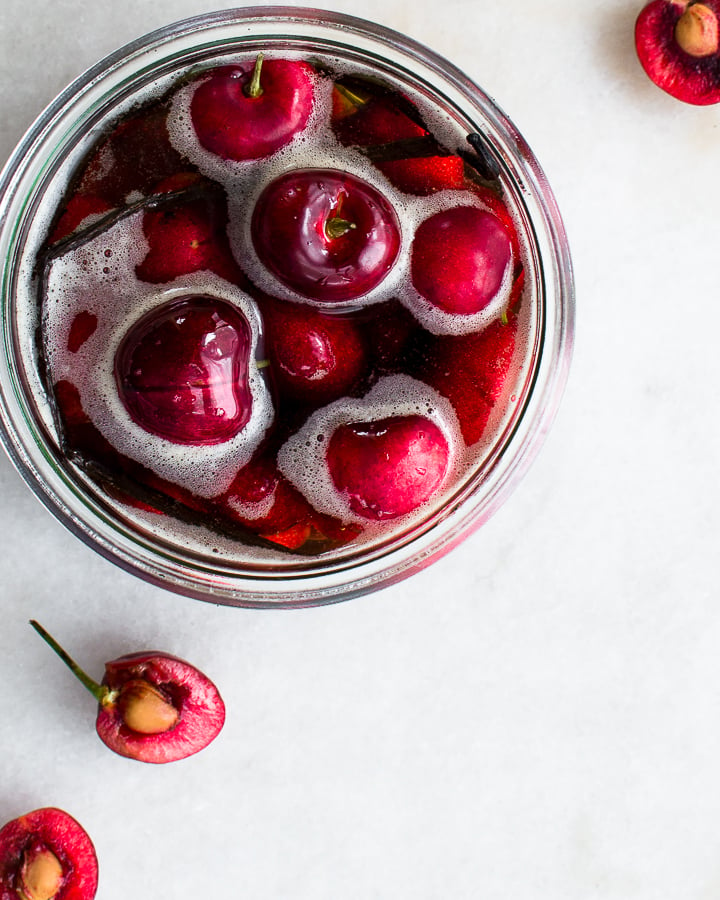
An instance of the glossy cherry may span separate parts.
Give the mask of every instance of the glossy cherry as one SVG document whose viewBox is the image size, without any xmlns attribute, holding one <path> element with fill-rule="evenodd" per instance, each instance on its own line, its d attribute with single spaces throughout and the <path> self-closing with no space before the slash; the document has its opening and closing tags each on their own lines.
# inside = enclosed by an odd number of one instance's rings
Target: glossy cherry
<svg viewBox="0 0 720 900">
<path fill-rule="evenodd" d="M 720 102 L 720 0 L 706 0 L 702 3 L 691 0 L 652 0 L 641 11 L 636 21 L 635 41 L 638 57 L 647 74 L 656 85 L 675 98 L 694 105 L 706 105 Z"/>
<path fill-rule="evenodd" d="M 101 684 L 90 678 L 40 624 L 31 619 L 32 626 L 95 697 L 99 704 L 96 725 L 97 734 L 107 746 L 120 755 L 148 763 L 164 763 L 183 759 L 206 747 L 221 731 L 225 717 L 224 704 L 214 684 L 198 669 L 177 657 L 157 651 L 147 651 L 124 656 L 105 664 L 105 674 Z"/>
<path fill-rule="evenodd" d="M 260 260 L 283 284 L 304 296 L 320 302 L 335 303 L 359 298 L 380 284 L 395 263 L 400 247 L 400 225 L 396 214 L 389 202 L 370 184 L 351 174 L 331 169 L 302 169 L 289 171 L 269 184 L 258 199 L 253 214 L 251 228 L 253 244 Z"/>
<path fill-rule="evenodd" d="M 49 807 L 35 810 L 6 823 L 0 830 L 0 900 L 91 900 L 96 896 L 98 881 L 98 864 L 94 847 L 87 833 L 74 818 L 60 809 Z"/>
<path fill-rule="evenodd" d="M 328 468 L 335 487 L 346 499 L 351 510 L 364 518 L 376 521 L 390 519 L 412 512 L 431 498 L 441 486 L 449 469 L 450 449 L 448 439 L 434 422 L 420 415 L 386 417 L 381 420 L 340 425 L 331 435 L 327 449 Z"/>
<path fill-rule="evenodd" d="M 239 161 L 265 158 L 281 148 L 306 127 L 314 106 L 314 71 L 306 62 L 282 59 L 264 59 L 260 54 L 254 62 L 215 69 L 201 80 L 192 97 L 190 110 L 193 127 L 202 146 L 224 159 Z"/>
<path fill-rule="evenodd" d="M 473 206 L 457 206 L 430 216 L 420 224 L 413 240 L 411 254 L 411 280 L 418 292 L 434 306 L 445 312 L 461 315 L 471 315 L 482 311 L 495 299 L 507 278 L 512 264 L 512 246 L 510 236 L 500 220 L 491 213 Z"/>
<path fill-rule="evenodd" d="M 362 332 L 355 319 L 325 312 L 309 305 L 285 303 L 278 301 L 263 304 L 263 318 L 266 326 L 265 345 L 271 375 L 278 390 L 285 396 L 313 404 L 327 403 L 348 393 L 358 381 L 367 367 L 367 351 Z"/>
<path fill-rule="evenodd" d="M 206 297 L 191 297 L 169 302 L 147 314 L 129 331 L 118 348 L 115 361 L 115 378 L 120 397 L 132 419 L 147 431 L 175 443 L 198 445 L 216 444 L 231 439 L 242 429 L 251 417 L 252 401 L 248 378 L 251 337 L 250 326 L 239 310 L 224 301 Z"/>
</svg>

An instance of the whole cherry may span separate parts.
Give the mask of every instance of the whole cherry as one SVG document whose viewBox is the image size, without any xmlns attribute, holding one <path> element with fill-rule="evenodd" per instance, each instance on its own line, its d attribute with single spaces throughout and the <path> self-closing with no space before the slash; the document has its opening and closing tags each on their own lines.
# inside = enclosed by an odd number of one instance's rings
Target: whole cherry
<svg viewBox="0 0 720 900">
<path fill-rule="evenodd" d="M 511 238 L 500 219 L 488 211 L 472 206 L 460 205 L 431 215 L 418 226 L 413 240 L 411 252 L 411 280 L 418 292 L 431 304 L 444 312 L 460 315 L 471 315 L 482 311 L 497 298 L 508 281 L 512 270 L 513 256 Z"/>
<path fill-rule="evenodd" d="M 345 498 L 351 510 L 365 519 L 377 521 L 391 519 L 412 512 L 429 500 L 442 485 L 450 465 L 450 446 L 447 438 L 437 424 L 421 415 L 400 415 L 374 421 L 350 423 L 338 426 L 330 437 L 327 448 L 327 463 L 334 486 Z"/>
<path fill-rule="evenodd" d="M 284 285 L 304 296 L 326 304 L 357 299 L 372 290 L 387 276 L 399 253 L 401 237 L 399 220 L 390 203 L 374 186 L 351 174 L 334 169 L 301 169 L 289 171 L 269 184 L 256 202 L 251 223 L 252 240 L 259 259 Z"/>
<path fill-rule="evenodd" d="M 224 159 L 238 161 L 254 160 L 267 157 L 287 144 L 306 127 L 314 106 L 314 70 L 306 62 L 283 59 L 265 59 L 259 53 L 254 63 L 221 67 L 202 78 L 193 95 L 190 108 L 191 120 L 198 139 L 203 147 Z"/>
<path fill-rule="evenodd" d="M 720 2 L 713 0 L 698 3 L 693 0 L 651 0 L 641 11 L 636 21 L 635 41 L 638 57 L 645 71 L 655 84 L 675 98 L 694 105 L 706 105 L 720 102 Z"/>
<path fill-rule="evenodd" d="M 6 823 L 0 830 L 0 899 L 5 900 L 91 900 L 96 896 L 98 881 L 98 865 L 95 850 L 91 840 L 80 824 L 67 813 L 57 808 L 49 807 L 35 810 Z"/>
<path fill-rule="evenodd" d="M 316 404 L 326 403 L 345 395 L 357 383 L 366 369 L 368 355 L 362 332 L 355 319 L 335 314 L 329 314 L 320 309 L 303 304 L 268 301 L 262 307 L 265 330 L 265 347 L 269 363 L 269 372 L 282 396 L 290 397 L 295 401 Z"/>
<path fill-rule="evenodd" d="M 198 445 L 217 444 L 231 439 L 246 425 L 251 416 L 252 400 L 248 378 L 251 337 L 250 326 L 240 311 L 224 301 L 207 297 L 189 297 L 169 302 L 145 315 L 126 334 L 115 355 L 115 377 L 119 395 L 131 418 L 147 431 L 175 443 Z"/>
<path fill-rule="evenodd" d="M 201 750 L 214 740 L 222 728 L 225 720 L 225 707 L 217 688 L 203 673 L 185 661 L 166 653 L 151 651 L 130 654 L 106 663 L 104 679 L 99 683 L 90 678 L 43 627 L 32 619 L 30 624 L 60 657 L 99 703 L 95 729 L 102 741 L 112 750 L 122 756 L 149 763 L 159 764 L 183 759 Z"/>
</svg>

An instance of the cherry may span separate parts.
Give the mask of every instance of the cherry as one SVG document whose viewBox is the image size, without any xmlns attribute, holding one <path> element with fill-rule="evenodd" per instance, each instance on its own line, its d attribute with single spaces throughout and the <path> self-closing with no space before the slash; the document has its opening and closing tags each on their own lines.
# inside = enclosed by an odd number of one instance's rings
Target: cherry
<svg viewBox="0 0 720 900">
<path fill-rule="evenodd" d="M 233 258 L 227 235 L 227 212 L 225 204 L 211 193 L 206 196 L 187 200 L 160 208 L 145 211 L 143 218 L 143 231 L 149 245 L 148 254 L 136 268 L 138 279 L 153 284 L 166 283 L 180 276 L 206 270 L 214 272 L 228 281 L 245 286 L 246 280 Z M 172 182 L 169 187 L 161 189 L 160 194 L 171 189 Z"/>
<path fill-rule="evenodd" d="M 97 894 L 98 872 L 97 856 L 91 840 L 80 824 L 67 813 L 57 808 L 48 807 L 35 810 L 6 823 L 0 830 L 0 897 L 4 900 L 92 900 Z"/>
<path fill-rule="evenodd" d="M 327 169 L 302 169 L 288 172 L 269 184 L 256 202 L 251 223 L 252 240 L 260 260 L 284 285 L 313 300 L 332 303 L 356 299 L 375 288 L 392 268 L 400 248 L 400 225 L 396 214 L 388 201 L 372 185 L 349 173 Z"/>
<path fill-rule="evenodd" d="M 365 518 L 377 521 L 394 518 L 412 512 L 432 497 L 442 484 L 449 467 L 450 449 L 447 438 L 434 422 L 420 415 L 392 416 L 376 421 L 340 425 L 331 435 L 327 449 L 327 461 L 332 481 L 339 492 L 344 495 L 352 511 Z"/>
<path fill-rule="evenodd" d="M 148 432 L 176 443 L 196 445 L 216 444 L 232 439 L 247 423 L 252 413 L 252 400 L 248 378 L 248 371 L 251 336 L 249 324 L 240 311 L 223 301 L 211 298 L 194 296 L 169 302 L 145 315 L 125 336 L 117 351 L 115 361 L 115 378 L 121 400 L 133 420 Z"/>
<path fill-rule="evenodd" d="M 694 105 L 706 105 L 720 102 L 720 1 L 706 0 L 702 3 L 691 0 L 652 0 L 641 11 L 636 21 L 635 41 L 638 57 L 647 74 L 656 85 L 675 98 Z"/>
<path fill-rule="evenodd" d="M 359 380 L 367 366 L 367 352 L 362 333 L 356 321 L 346 316 L 330 315 L 311 306 L 270 301 L 263 306 L 263 316 L 266 328 L 266 350 L 270 365 L 270 372 L 279 391 L 283 395 L 310 403 L 326 403 L 345 395 Z"/>
<path fill-rule="evenodd" d="M 253 65 L 245 64 L 216 68 L 200 82 L 193 95 L 190 108 L 192 123 L 199 141 L 203 147 L 224 159 L 237 161 L 261 159 L 275 153 L 306 127 L 314 105 L 314 70 L 305 62 L 282 59 L 271 59 L 264 62 L 261 53 Z"/>
<path fill-rule="evenodd" d="M 420 224 L 413 240 L 411 254 L 411 280 L 418 292 L 434 306 L 446 312 L 461 315 L 468 315 L 480 312 L 499 294 L 507 278 L 512 262 L 512 248 L 510 236 L 500 220 L 489 212 L 472 206 L 458 206 L 432 215 Z"/>
<path fill-rule="evenodd" d="M 150 651 L 127 655 L 106 664 L 103 681 L 99 684 L 89 677 L 40 624 L 31 619 L 31 625 L 61 658 L 81 682 L 98 699 L 97 732 L 102 741 L 112 750 L 122 756 L 145 762 L 159 764 L 183 759 L 206 747 L 222 729 L 225 717 L 224 704 L 216 688 L 206 676 L 187 662 L 165 653 Z"/>
<path fill-rule="evenodd" d="M 475 444 L 483 435 L 495 405 L 501 394 L 509 374 L 517 335 L 517 318 L 511 314 L 509 320 L 497 319 L 481 331 L 459 336 L 430 337 L 425 348 L 418 376 L 450 401 L 458 419 L 463 438 L 468 446 Z M 514 290 L 520 291 L 523 283 L 520 277 Z"/>
</svg>

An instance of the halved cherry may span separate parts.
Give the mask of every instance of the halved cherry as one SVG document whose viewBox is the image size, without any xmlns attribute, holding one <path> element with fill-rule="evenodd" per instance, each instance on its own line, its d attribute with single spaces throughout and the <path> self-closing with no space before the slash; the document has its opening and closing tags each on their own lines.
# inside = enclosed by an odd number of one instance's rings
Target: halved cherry
<svg viewBox="0 0 720 900">
<path fill-rule="evenodd" d="M 57 808 L 47 807 L 27 813 L 5 824 L 0 830 L 0 897 L 4 900 L 91 900 L 96 896 L 98 881 L 98 863 L 93 843 L 81 825 L 67 813 Z"/>
<path fill-rule="evenodd" d="M 174 656 L 156 651 L 134 653 L 106 663 L 103 681 L 98 683 L 89 677 L 40 624 L 33 620 L 29 623 L 51 647 L 99 702 L 96 731 L 102 741 L 112 750 L 122 756 L 145 762 L 159 764 L 183 759 L 206 747 L 219 733 L 224 723 L 225 707 L 216 687 L 205 675 L 192 665 Z"/>
<path fill-rule="evenodd" d="M 656 85 L 677 99 L 696 105 L 706 105 L 720 102 L 720 2 L 713 0 L 698 2 L 694 0 L 651 0 L 641 11 L 636 21 L 635 41 L 638 57 L 647 74 Z"/>
</svg>

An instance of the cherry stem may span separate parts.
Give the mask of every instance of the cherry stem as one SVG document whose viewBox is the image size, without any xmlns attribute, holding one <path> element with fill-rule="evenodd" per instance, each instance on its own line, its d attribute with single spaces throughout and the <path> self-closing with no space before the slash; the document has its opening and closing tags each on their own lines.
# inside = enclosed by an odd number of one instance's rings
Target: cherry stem
<svg viewBox="0 0 720 900">
<path fill-rule="evenodd" d="M 62 660 L 78 679 L 99 702 L 103 703 L 108 693 L 108 689 L 98 683 L 85 673 L 80 667 L 45 629 L 35 620 L 30 620 L 30 624 L 34 629 Z"/>
<path fill-rule="evenodd" d="M 327 219 L 325 226 L 326 233 L 329 238 L 334 239 L 341 237 L 357 227 L 355 223 L 338 216 Z"/>
<path fill-rule="evenodd" d="M 260 77 L 264 56 L 262 53 L 258 53 L 255 63 L 251 79 L 249 83 L 245 88 L 245 93 L 248 98 L 255 99 L 263 94 L 263 89 L 260 82 Z"/>
</svg>

